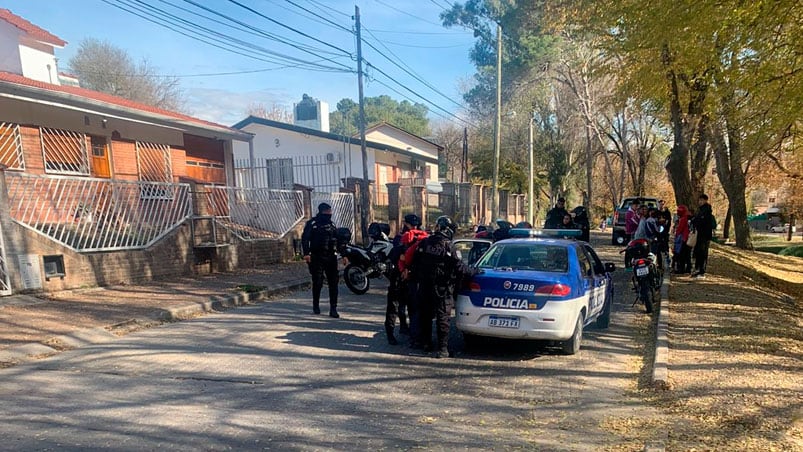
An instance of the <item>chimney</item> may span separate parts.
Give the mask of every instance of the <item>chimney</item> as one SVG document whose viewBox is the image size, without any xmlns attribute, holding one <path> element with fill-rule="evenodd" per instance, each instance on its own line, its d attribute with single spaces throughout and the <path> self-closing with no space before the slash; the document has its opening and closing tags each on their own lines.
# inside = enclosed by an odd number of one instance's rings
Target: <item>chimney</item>
<svg viewBox="0 0 803 452">
<path fill-rule="evenodd" d="M 294 104 L 294 124 L 298 126 L 309 128 L 326 132 L 330 132 L 329 121 L 329 117 L 328 104 L 304 94 L 301 101 L 298 103 Z"/>
</svg>

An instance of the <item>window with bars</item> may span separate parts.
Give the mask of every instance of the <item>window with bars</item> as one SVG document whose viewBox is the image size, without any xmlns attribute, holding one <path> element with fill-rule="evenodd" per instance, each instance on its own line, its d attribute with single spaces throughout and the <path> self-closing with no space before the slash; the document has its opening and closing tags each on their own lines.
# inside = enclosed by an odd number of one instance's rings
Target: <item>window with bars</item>
<svg viewBox="0 0 803 452">
<path fill-rule="evenodd" d="M 22 143 L 18 124 L 0 122 L 0 163 L 10 169 L 25 170 Z"/>
<path fill-rule="evenodd" d="M 266 183 L 267 188 L 276 189 L 292 189 L 294 184 L 293 173 L 293 158 L 275 158 L 275 159 L 266 159 L 267 185 Z"/>
<path fill-rule="evenodd" d="M 148 182 L 173 183 L 172 168 L 169 145 L 137 141 L 136 145 L 137 161 L 139 177 L 139 181 Z M 142 186 L 141 198 L 172 199 L 172 192 L 169 186 L 165 186 L 146 184 Z"/>
<path fill-rule="evenodd" d="M 42 147 L 44 163 L 46 173 L 55 174 L 82 175 L 90 175 L 87 153 L 87 142 L 85 134 L 66 130 L 40 127 L 40 136 Z"/>
</svg>

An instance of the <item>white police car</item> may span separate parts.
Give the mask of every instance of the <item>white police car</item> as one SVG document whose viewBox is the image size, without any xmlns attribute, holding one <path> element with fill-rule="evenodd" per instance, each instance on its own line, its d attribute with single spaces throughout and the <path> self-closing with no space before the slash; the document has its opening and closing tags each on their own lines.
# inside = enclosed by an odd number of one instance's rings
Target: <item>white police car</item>
<svg viewBox="0 0 803 452">
<path fill-rule="evenodd" d="M 584 326 L 594 322 L 601 328 L 607 328 L 610 318 L 613 289 L 610 273 L 615 269 L 614 264 L 602 262 L 589 244 L 573 240 L 542 238 L 512 238 L 493 243 L 474 265 L 480 270 L 458 294 L 455 310 L 457 328 L 462 331 L 468 342 L 478 336 L 559 341 L 564 354 L 573 354 L 579 351 Z"/>
</svg>

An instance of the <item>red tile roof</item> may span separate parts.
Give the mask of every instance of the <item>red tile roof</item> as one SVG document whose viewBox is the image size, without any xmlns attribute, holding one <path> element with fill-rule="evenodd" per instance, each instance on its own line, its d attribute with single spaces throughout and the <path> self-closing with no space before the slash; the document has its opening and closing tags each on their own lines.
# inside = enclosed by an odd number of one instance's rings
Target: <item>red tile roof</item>
<svg viewBox="0 0 803 452">
<path fill-rule="evenodd" d="M 5 21 L 39 41 L 62 47 L 67 44 L 65 41 L 45 30 L 35 25 L 21 17 L 14 14 L 9 10 L 0 8 L 0 19 Z"/>
<path fill-rule="evenodd" d="M 212 127 L 229 131 L 238 134 L 242 134 L 242 131 L 227 126 L 204 120 L 180 113 L 175 112 L 144 104 L 120 97 L 96 91 L 78 87 L 65 85 L 55 85 L 27 78 L 17 74 L 0 71 L 0 83 L 5 82 L 43 90 L 75 96 L 108 104 L 113 107 L 119 107 L 141 111 L 141 112 L 166 116 L 173 119 L 195 123 L 201 126 Z"/>
</svg>

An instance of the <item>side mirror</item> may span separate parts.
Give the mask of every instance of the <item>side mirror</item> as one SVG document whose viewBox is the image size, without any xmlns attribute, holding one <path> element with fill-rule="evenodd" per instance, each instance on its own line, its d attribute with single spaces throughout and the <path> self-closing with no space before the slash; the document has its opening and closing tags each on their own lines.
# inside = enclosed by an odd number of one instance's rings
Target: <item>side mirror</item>
<svg viewBox="0 0 803 452">
<path fill-rule="evenodd" d="M 608 273 L 614 272 L 616 269 L 616 267 L 614 263 L 612 263 L 608 262 L 604 264 L 605 271 Z"/>
</svg>

